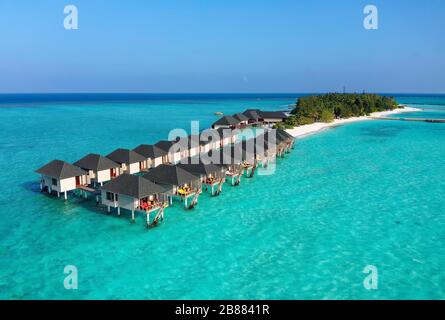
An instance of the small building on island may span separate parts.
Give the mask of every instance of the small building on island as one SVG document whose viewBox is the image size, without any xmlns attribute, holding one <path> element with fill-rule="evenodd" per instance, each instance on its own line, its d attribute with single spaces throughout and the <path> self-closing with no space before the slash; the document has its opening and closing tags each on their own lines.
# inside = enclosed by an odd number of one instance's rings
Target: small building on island
<svg viewBox="0 0 445 320">
<path fill-rule="evenodd" d="M 132 150 L 119 148 L 114 151 L 106 156 L 108 158 L 120 165 L 120 174 L 126 173 L 130 174 L 134 174 L 143 171 L 147 169 L 146 162 L 146 158 L 140 154 Z"/>
<path fill-rule="evenodd" d="M 91 153 L 75 162 L 74 161 L 74 165 L 88 172 L 87 181 L 88 184 L 98 185 L 97 184 L 103 185 L 103 183 L 108 181 L 118 176 L 119 174 L 120 164 L 113 161 L 106 157 L 96 154 Z"/>
<path fill-rule="evenodd" d="M 41 174 L 40 188 L 43 192 L 45 189 L 48 193 L 57 192 L 57 196 L 60 197 L 60 193 L 64 193 L 64 199 L 67 200 L 67 192 L 75 190 L 79 187 L 87 184 L 87 175 L 88 173 L 80 168 L 62 160 L 53 160 L 35 171 L 36 173 Z"/>
<path fill-rule="evenodd" d="M 264 124 L 269 125 L 271 125 L 285 121 L 288 117 L 288 113 L 283 111 L 260 111 L 260 115 Z"/>
<path fill-rule="evenodd" d="M 233 129 L 239 126 L 240 122 L 241 121 L 237 119 L 232 116 L 224 116 L 222 117 L 212 124 L 212 128 L 214 129 L 225 128 L 229 128 Z"/>
</svg>

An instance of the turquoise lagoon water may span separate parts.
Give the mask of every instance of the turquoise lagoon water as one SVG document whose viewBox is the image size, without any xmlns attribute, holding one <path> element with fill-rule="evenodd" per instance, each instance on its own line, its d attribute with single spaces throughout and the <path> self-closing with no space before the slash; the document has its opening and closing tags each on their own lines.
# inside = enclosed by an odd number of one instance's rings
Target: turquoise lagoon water
<svg viewBox="0 0 445 320">
<path fill-rule="evenodd" d="M 73 162 L 89 152 L 107 153 L 118 147 L 134 147 L 141 143 L 152 143 L 164 138 L 172 127 L 188 128 L 191 120 L 200 120 L 202 129 L 216 120 L 215 111 L 230 113 L 250 107 L 270 109 L 285 108 L 297 95 L 252 96 L 161 96 L 137 100 L 94 98 L 88 97 L 78 101 L 61 96 L 55 98 L 35 97 L 5 97 L 1 106 L 0 164 L 2 168 L 0 202 L 0 298 L 13 299 L 350 299 L 445 299 L 445 124 L 386 121 L 367 121 L 343 126 L 301 139 L 292 153 L 279 160 L 275 175 L 244 179 L 240 187 L 225 187 L 221 196 L 213 198 L 203 194 L 197 209 L 185 212 L 179 205 L 168 208 L 164 223 L 157 228 L 146 231 L 142 215 L 131 225 L 128 214 L 107 216 L 104 210 L 92 201 L 71 197 L 68 202 L 38 193 L 38 176 L 32 171 L 55 157 Z M 445 119 L 445 96 L 430 97 L 399 96 L 399 102 L 427 104 L 432 102 L 444 111 L 434 111 L 435 116 Z M 375 265 L 379 273 L 378 289 L 370 292 L 363 287 L 365 265 Z M 65 290 L 63 284 L 65 265 L 76 265 L 79 278 L 78 290 Z"/>
</svg>

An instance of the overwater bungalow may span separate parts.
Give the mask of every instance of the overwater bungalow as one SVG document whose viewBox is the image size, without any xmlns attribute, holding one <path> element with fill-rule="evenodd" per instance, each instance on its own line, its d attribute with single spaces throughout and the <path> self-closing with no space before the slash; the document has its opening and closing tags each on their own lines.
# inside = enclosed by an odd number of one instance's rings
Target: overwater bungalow
<svg viewBox="0 0 445 320">
<path fill-rule="evenodd" d="M 56 192 L 59 198 L 62 192 L 66 201 L 67 197 L 67 192 L 72 191 L 87 183 L 87 177 L 88 173 L 80 168 L 62 160 L 53 160 L 40 168 L 35 172 L 41 175 L 40 187 L 41 191 L 45 190 L 49 193 Z"/>
<path fill-rule="evenodd" d="M 146 168 L 148 169 L 156 167 L 160 165 L 161 164 L 169 162 L 167 158 L 168 154 L 169 153 L 165 151 L 155 145 L 142 144 L 132 150 L 144 157 L 146 162 Z"/>
<path fill-rule="evenodd" d="M 187 137 L 178 138 L 176 143 L 173 148 L 181 149 L 180 157 L 180 161 L 183 162 L 183 160 L 189 157 L 193 157 L 198 155 L 201 153 L 207 152 L 211 150 L 214 144 L 212 139 L 213 137 L 212 132 L 208 132 L 206 129 L 205 131 L 198 135 L 190 135 Z"/>
<path fill-rule="evenodd" d="M 248 122 L 250 124 L 257 124 L 262 122 L 262 120 L 259 109 L 248 109 L 243 112 L 243 114 L 249 119 Z"/>
<path fill-rule="evenodd" d="M 273 144 L 270 138 L 269 139 L 267 134 L 261 134 L 255 137 L 255 154 L 256 160 L 259 165 L 263 167 L 267 167 L 270 162 L 275 160 L 277 153 L 277 144 L 275 139 Z"/>
<path fill-rule="evenodd" d="M 145 157 L 136 152 L 132 150 L 119 148 L 114 151 L 106 156 L 106 157 L 120 165 L 120 174 L 126 173 L 130 174 L 134 174 L 143 171 L 147 169 L 146 165 L 146 161 Z"/>
<path fill-rule="evenodd" d="M 188 150 L 187 145 L 184 141 L 184 145 L 183 145 L 177 141 L 163 140 L 156 142 L 155 146 L 167 153 L 167 155 L 163 156 L 163 164 L 169 163 L 172 164 L 178 163 L 182 158 L 187 157 L 188 157 Z"/>
<path fill-rule="evenodd" d="M 205 164 L 201 163 L 197 164 L 192 164 L 178 164 L 178 168 L 179 167 L 190 173 L 194 175 L 198 175 L 201 179 L 201 183 L 206 186 L 206 189 L 210 189 L 212 195 L 219 195 L 222 191 L 222 187 L 225 181 L 225 170 L 222 166 L 218 166 L 213 164 Z"/>
<path fill-rule="evenodd" d="M 131 211 L 132 221 L 135 221 L 135 211 L 146 213 L 147 225 L 157 224 L 158 219 L 163 219 L 164 215 L 164 210 L 168 203 L 167 195 L 165 193 L 165 188 L 148 180 L 143 177 L 129 174 L 123 174 L 107 183 L 101 188 L 102 196 L 102 204 L 108 207 L 107 208 L 108 212 L 110 212 L 111 207 L 116 208 L 119 216 L 121 213 L 121 208 Z M 150 213 L 157 212 L 153 222 L 150 222 Z"/>
<path fill-rule="evenodd" d="M 277 130 L 276 132 L 275 128 L 264 133 L 263 137 L 265 142 L 269 145 L 269 149 L 272 145 L 276 145 L 275 152 L 275 157 L 283 157 L 285 152 L 287 152 L 289 147 L 289 142 L 288 138 L 280 134 L 277 134 Z"/>
<path fill-rule="evenodd" d="M 236 119 L 239 120 L 239 127 L 242 128 L 246 126 L 249 122 L 249 117 L 248 117 L 242 113 L 237 113 L 232 116 Z"/>
<path fill-rule="evenodd" d="M 149 171 L 144 177 L 149 180 L 166 188 L 167 195 L 170 196 L 170 203 L 173 198 L 179 199 L 183 202 L 186 209 L 191 209 L 197 204 L 199 195 L 201 192 L 201 180 L 199 175 L 192 174 L 188 172 L 176 165 L 165 165 L 163 164 Z"/>
<path fill-rule="evenodd" d="M 234 129 L 238 127 L 240 123 L 240 121 L 232 116 L 224 116 L 222 117 L 212 124 L 212 129 L 227 128 Z"/>
<path fill-rule="evenodd" d="M 242 142 L 240 144 L 243 150 L 243 157 L 244 165 L 246 168 L 246 173 L 249 177 L 253 177 L 256 168 L 260 165 L 263 167 L 267 166 L 269 162 L 273 160 L 275 156 L 275 145 L 271 145 L 264 139 L 264 135 L 260 135 L 256 137 Z"/>
<path fill-rule="evenodd" d="M 275 129 L 276 131 L 276 135 L 280 137 L 282 139 L 286 141 L 287 145 L 286 151 L 289 152 L 294 147 L 295 141 L 295 137 L 294 137 L 283 129 Z"/>
<path fill-rule="evenodd" d="M 266 132 L 266 136 L 272 137 L 270 136 L 275 135 L 277 146 L 280 145 L 280 146 L 283 145 L 285 146 L 285 149 L 287 149 L 289 141 L 289 138 L 280 133 L 281 132 L 275 129 L 269 130 L 271 131 Z"/>
<path fill-rule="evenodd" d="M 74 161 L 74 165 L 84 170 L 88 173 L 87 178 L 87 184 L 92 184 L 95 188 L 98 184 L 103 186 L 103 183 L 112 179 L 119 175 L 120 164 L 113 161 L 106 157 L 96 154 L 91 153 L 75 162 Z"/>
<path fill-rule="evenodd" d="M 235 161 L 240 163 L 242 169 L 242 173 L 249 177 L 253 177 L 257 164 L 256 151 L 258 151 L 255 145 L 255 139 L 252 138 L 238 143 L 233 146 L 233 154 Z"/>
</svg>

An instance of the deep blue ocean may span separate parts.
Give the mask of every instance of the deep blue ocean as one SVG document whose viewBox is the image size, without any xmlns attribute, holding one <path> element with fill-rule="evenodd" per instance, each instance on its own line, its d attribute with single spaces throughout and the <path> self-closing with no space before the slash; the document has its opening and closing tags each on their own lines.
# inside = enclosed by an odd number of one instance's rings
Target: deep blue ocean
<svg viewBox="0 0 445 320">
<path fill-rule="evenodd" d="M 217 118 L 215 111 L 231 114 L 251 107 L 269 110 L 287 110 L 300 95 L 296 94 L 173 95 L 75 94 L 33 95 L 0 95 L 0 166 L 2 170 L 0 177 L 0 298 L 5 299 L 445 299 L 445 124 L 395 121 L 364 121 L 337 127 L 298 140 L 295 151 L 278 160 L 276 174 L 243 180 L 240 187 L 225 186 L 220 197 L 202 195 L 196 210 L 186 211 L 178 204 L 167 209 L 164 224 L 147 231 L 142 214 L 133 225 L 129 213 L 107 215 L 105 210 L 93 201 L 70 196 L 68 201 L 40 194 L 36 169 L 55 158 L 73 162 L 91 152 L 105 155 L 119 147 L 133 148 L 142 143 L 153 143 L 166 138 L 172 128 L 190 129 L 190 120 L 199 120 L 201 129 L 209 127 Z M 445 118 L 445 95 L 396 95 L 396 101 L 426 110 L 413 113 L 408 117 Z M 369 264 L 378 269 L 378 289 L 365 290 L 363 270 Z M 78 290 L 64 289 L 65 265 L 75 265 L 78 271 Z"/>
</svg>

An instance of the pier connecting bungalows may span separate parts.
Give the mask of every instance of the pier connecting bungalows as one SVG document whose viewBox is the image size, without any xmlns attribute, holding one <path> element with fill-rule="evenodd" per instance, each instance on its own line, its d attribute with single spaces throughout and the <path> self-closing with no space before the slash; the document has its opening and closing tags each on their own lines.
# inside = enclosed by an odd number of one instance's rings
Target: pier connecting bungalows
<svg viewBox="0 0 445 320">
<path fill-rule="evenodd" d="M 155 145 L 142 144 L 132 150 L 143 156 L 146 160 L 146 168 L 150 169 L 158 166 L 164 163 L 167 163 L 168 161 L 167 157 L 168 153 Z"/>
<path fill-rule="evenodd" d="M 170 203 L 173 198 L 177 198 L 184 202 L 185 209 L 193 208 L 197 203 L 199 195 L 201 192 L 201 183 L 199 175 L 192 174 L 188 172 L 176 165 L 161 165 L 149 171 L 144 177 L 145 178 L 166 188 L 166 193 L 170 198 Z M 190 197 L 193 200 L 189 201 Z"/>
<path fill-rule="evenodd" d="M 146 165 L 146 161 L 145 157 L 136 152 L 132 150 L 119 148 L 114 151 L 106 156 L 106 157 L 115 162 L 120 164 L 120 174 L 125 173 L 132 174 L 140 172 L 147 169 Z"/>
<path fill-rule="evenodd" d="M 55 191 L 60 198 L 60 193 L 63 193 L 66 201 L 68 192 L 76 189 L 80 186 L 87 184 L 87 172 L 76 166 L 61 160 L 53 160 L 37 170 L 35 172 L 41 174 L 40 188 L 42 191 L 46 189 L 48 193 Z"/>
<path fill-rule="evenodd" d="M 222 191 L 222 187 L 225 180 L 225 170 L 223 167 L 212 164 L 203 164 L 205 163 L 194 164 L 188 163 L 190 164 L 178 164 L 178 168 L 179 167 L 190 173 L 194 175 L 198 175 L 201 179 L 201 183 L 205 185 L 207 190 L 210 186 L 211 194 L 214 195 L 219 195 Z"/>
<path fill-rule="evenodd" d="M 88 172 L 87 181 L 88 184 L 92 184 L 93 186 L 97 186 L 97 184 L 103 185 L 103 183 L 108 181 L 118 176 L 119 172 L 120 165 L 110 159 L 97 154 L 90 153 L 84 157 L 75 162 L 74 161 L 74 165 Z"/>
<path fill-rule="evenodd" d="M 131 211 L 133 222 L 135 219 L 135 211 L 143 211 L 147 216 L 147 224 L 150 225 L 150 213 L 156 211 L 158 212 L 153 222 L 157 223 L 158 219 L 163 218 L 164 210 L 168 203 L 165 193 L 165 188 L 146 179 L 140 176 L 125 174 L 122 175 L 107 183 L 101 188 L 102 196 L 102 204 L 106 206 L 109 213 L 111 207 L 117 208 L 118 215 L 121 215 L 121 208 Z"/>
</svg>

